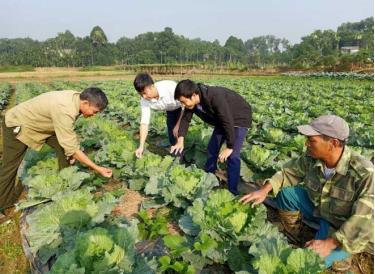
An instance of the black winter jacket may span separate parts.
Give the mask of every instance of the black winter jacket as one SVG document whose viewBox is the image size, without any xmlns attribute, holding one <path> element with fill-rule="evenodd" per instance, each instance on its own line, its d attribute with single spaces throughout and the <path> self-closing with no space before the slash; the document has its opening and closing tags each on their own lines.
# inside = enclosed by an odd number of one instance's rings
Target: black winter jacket
<svg viewBox="0 0 375 274">
<path fill-rule="evenodd" d="M 185 109 L 180 123 L 179 136 L 186 136 L 190 122 L 194 113 L 198 115 L 205 122 L 214 126 L 219 126 L 223 128 L 225 133 L 227 148 L 233 148 L 235 135 L 234 128 L 237 127 L 243 127 L 250 128 L 252 121 L 252 112 L 251 107 L 244 98 L 234 91 L 223 87 L 208 86 L 203 84 L 198 84 L 200 103 L 202 110 L 202 112 L 197 105 L 192 109 Z"/>
</svg>

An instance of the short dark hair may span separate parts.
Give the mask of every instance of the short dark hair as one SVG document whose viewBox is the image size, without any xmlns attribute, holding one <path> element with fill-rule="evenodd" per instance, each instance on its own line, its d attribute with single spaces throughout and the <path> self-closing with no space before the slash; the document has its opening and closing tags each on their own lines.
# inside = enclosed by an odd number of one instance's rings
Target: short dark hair
<svg viewBox="0 0 375 274">
<path fill-rule="evenodd" d="M 179 100 L 180 97 L 191 98 L 193 94 L 198 94 L 198 85 L 194 82 L 188 79 L 184 80 L 182 80 L 178 83 L 176 87 L 174 96 L 175 100 Z"/>
<path fill-rule="evenodd" d="M 346 143 L 346 140 L 342 140 L 335 138 L 325 135 L 321 135 L 323 140 L 328 141 L 335 139 L 339 141 L 339 145 L 340 147 L 344 147 Z"/>
<path fill-rule="evenodd" d="M 138 73 L 134 80 L 133 85 L 134 83 L 134 87 L 138 92 L 139 93 L 143 92 L 144 89 L 148 86 L 150 86 L 154 84 L 154 82 L 152 78 L 148 73 L 142 72 L 140 73 Z"/>
<path fill-rule="evenodd" d="M 90 88 L 86 88 L 80 95 L 80 100 L 87 100 L 91 106 L 92 105 L 93 105 L 97 107 L 101 110 L 105 109 L 106 108 L 108 104 L 108 100 L 105 94 L 100 88 L 94 87 L 88 87 Z"/>
</svg>

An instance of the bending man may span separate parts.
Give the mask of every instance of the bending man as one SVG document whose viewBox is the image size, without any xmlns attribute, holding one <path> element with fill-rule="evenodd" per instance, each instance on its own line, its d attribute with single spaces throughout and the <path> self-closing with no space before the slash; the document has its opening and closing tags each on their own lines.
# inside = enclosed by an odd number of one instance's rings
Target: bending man
<svg viewBox="0 0 375 274">
<path fill-rule="evenodd" d="M 40 150 L 45 143 L 52 147 L 55 151 L 57 156 L 60 169 L 69 166 L 70 161 L 75 159 L 86 165 L 105 177 L 112 177 L 112 170 L 95 164 L 80 150 L 80 143 L 74 131 L 74 124 L 80 113 L 85 117 L 92 116 L 104 109 L 108 103 L 106 96 L 99 88 L 92 87 L 84 90 L 82 93 L 70 90 L 47 92 L 24 102 L 10 109 L 6 114 L 2 125 L 3 135 L 3 162 L 0 171 L 0 211 L 12 206 L 17 200 L 23 189 L 20 183 L 16 184 L 16 179 L 17 171 L 28 148 L 36 150 Z"/>
<path fill-rule="evenodd" d="M 183 80 L 178 83 L 175 93 L 175 99 L 179 100 L 185 108 L 181 121 L 176 145 L 171 147 L 171 153 L 178 153 L 182 152 L 184 145 L 184 137 L 187 133 L 190 122 L 194 113 L 198 116 L 205 122 L 214 126 L 214 130 L 210 139 L 208 146 L 208 158 L 205 165 L 205 171 L 214 173 L 217 169 L 217 159 L 223 162 L 227 160 L 228 188 L 233 194 L 238 195 L 238 191 L 237 187 L 240 177 L 240 152 L 247 133 L 251 125 L 251 108 L 244 98 L 237 93 L 229 89 L 222 87 L 215 87 L 202 84 L 197 84 L 190 80 Z M 219 154 L 221 147 L 226 141 L 226 148 Z"/>
<path fill-rule="evenodd" d="M 167 80 L 154 82 L 150 75 L 146 73 L 139 73 L 134 80 L 134 86 L 140 96 L 142 97 L 140 102 L 141 108 L 140 137 L 140 143 L 135 153 L 138 158 L 142 156 L 146 139 L 148 134 L 151 113 L 151 109 L 166 112 L 166 119 L 169 141 L 171 145 L 175 144 L 182 112 L 180 101 L 175 100 L 174 96 L 176 85 L 174 81 Z"/>
</svg>

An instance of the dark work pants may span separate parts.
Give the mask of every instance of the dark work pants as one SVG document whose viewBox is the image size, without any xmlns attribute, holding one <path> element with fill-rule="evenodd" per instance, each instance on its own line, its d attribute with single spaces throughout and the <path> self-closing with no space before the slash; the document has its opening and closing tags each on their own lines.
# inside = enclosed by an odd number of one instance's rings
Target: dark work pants
<svg viewBox="0 0 375 274">
<path fill-rule="evenodd" d="M 240 164 L 241 166 L 240 153 L 241 149 L 247 133 L 249 129 L 242 127 L 235 127 L 235 139 L 232 154 L 228 157 L 227 162 L 228 186 L 229 191 L 236 195 L 240 194 L 238 193 L 237 187 L 240 177 Z M 217 168 L 217 161 L 220 149 L 225 140 L 225 133 L 223 128 L 219 127 L 215 127 L 209 142 L 208 147 L 208 157 L 207 161 L 205 165 L 205 171 L 214 173 Z"/>
<path fill-rule="evenodd" d="M 0 169 L 0 211 L 14 205 L 23 190 L 22 183 L 16 180 L 17 172 L 28 147 L 16 138 L 16 135 L 13 131 L 13 127 L 9 128 L 5 126 L 5 120 L 2 124 L 3 158 L 2 166 Z M 59 168 L 61 169 L 69 166 L 69 162 L 66 158 L 63 148 L 59 144 L 55 135 L 53 135 L 46 140 L 46 143 L 54 149 L 59 163 Z"/>
<path fill-rule="evenodd" d="M 169 141 L 172 146 L 176 144 L 177 140 L 176 139 L 173 135 L 173 130 L 178 121 L 181 112 L 181 108 L 178 108 L 178 109 L 171 111 L 166 111 L 167 117 L 167 119 L 166 124 L 167 122 L 168 137 Z"/>
</svg>

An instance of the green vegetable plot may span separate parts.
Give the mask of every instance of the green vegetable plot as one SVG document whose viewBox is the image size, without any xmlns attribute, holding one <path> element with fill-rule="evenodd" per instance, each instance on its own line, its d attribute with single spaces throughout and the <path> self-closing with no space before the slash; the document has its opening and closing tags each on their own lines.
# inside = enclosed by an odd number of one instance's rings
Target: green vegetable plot
<svg viewBox="0 0 375 274">
<path fill-rule="evenodd" d="M 208 268 L 221 265 L 230 273 L 244 274 L 249 273 L 322 273 L 324 266 L 319 256 L 309 250 L 291 247 L 276 227 L 267 221 L 266 207 L 262 204 L 254 208 L 249 205 L 244 205 L 223 186 L 219 186 L 218 178 L 201 170 L 206 158 L 206 147 L 213 129 L 194 118 L 185 141 L 185 164 L 168 154 L 161 144 L 167 142 L 165 113 L 153 111 L 146 149 L 142 158 L 136 159 L 134 152 L 138 146 L 137 136 L 140 118 L 139 98 L 130 81 L 101 81 L 63 82 L 59 81 L 48 84 L 26 83 L 16 84 L 16 99 L 19 103 L 48 90 L 76 89 L 81 90 L 90 86 L 98 86 L 105 91 L 109 99 L 109 107 L 102 113 L 89 119 L 78 118 L 76 129 L 81 139 L 81 146 L 96 163 L 113 169 L 115 179 L 123 188 L 105 191 L 107 181 L 79 164 L 61 171 L 57 171 L 57 162 L 50 149 L 45 148 L 39 153 L 31 152 L 27 154 L 22 180 L 28 188 L 27 200 L 20 201 L 18 208 L 24 211 L 27 228 L 25 233 L 33 258 L 37 259 L 53 273 L 205 273 Z M 251 182 L 269 177 L 287 161 L 303 153 L 305 138 L 297 133 L 296 126 L 310 122 L 315 117 L 325 114 L 336 114 L 347 120 L 351 129 L 349 145 L 370 159 L 373 155 L 373 81 L 348 79 L 340 75 L 340 79 L 285 76 L 276 78 L 219 78 L 210 80 L 207 84 L 226 86 L 242 94 L 253 108 L 253 125 L 249 132 L 241 153 L 241 175 L 244 182 Z M 123 195 L 130 189 L 138 192 L 145 197 L 136 217 L 128 219 L 110 214 L 116 205 L 122 202 L 126 208 L 127 202 Z M 0 95 L 7 92 L 10 86 L 2 85 Z M 155 212 L 152 207 L 161 208 Z"/>
</svg>

